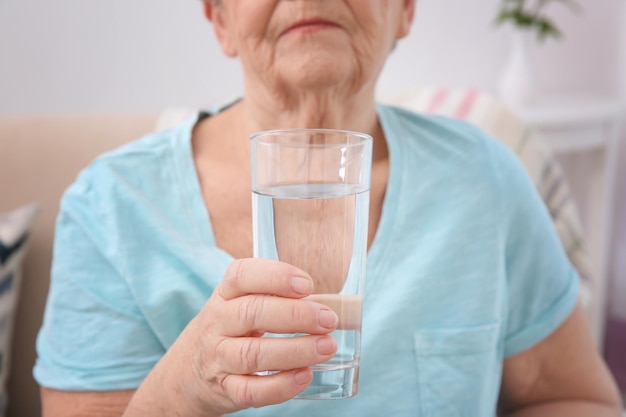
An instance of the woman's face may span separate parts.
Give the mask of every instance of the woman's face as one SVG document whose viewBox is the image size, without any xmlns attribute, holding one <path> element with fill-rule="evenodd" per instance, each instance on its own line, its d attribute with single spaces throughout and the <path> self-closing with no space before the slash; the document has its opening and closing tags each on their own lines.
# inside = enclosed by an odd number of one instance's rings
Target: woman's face
<svg viewBox="0 0 626 417">
<path fill-rule="evenodd" d="M 394 42 L 408 33 L 413 15 L 415 0 L 221 0 L 208 7 L 219 40 L 225 53 L 230 56 L 237 56 L 241 59 L 247 83 L 261 83 L 275 89 L 306 89 L 310 90 L 348 87 L 348 91 L 357 91 L 366 85 L 374 85 Z"/>
</svg>

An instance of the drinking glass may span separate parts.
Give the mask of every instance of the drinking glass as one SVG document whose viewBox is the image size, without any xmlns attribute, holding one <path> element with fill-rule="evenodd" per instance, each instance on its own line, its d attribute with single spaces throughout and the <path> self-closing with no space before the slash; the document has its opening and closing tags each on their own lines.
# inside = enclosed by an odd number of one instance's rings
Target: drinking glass
<svg viewBox="0 0 626 417">
<path fill-rule="evenodd" d="M 260 132 L 251 136 L 251 152 L 254 256 L 289 263 L 309 273 L 314 280 L 314 292 L 309 298 L 330 307 L 339 317 L 338 329 L 330 334 L 338 343 L 337 353 L 329 361 L 313 366 L 313 380 L 309 387 L 295 398 L 308 399 L 333 399 L 346 398 L 357 395 L 360 351 L 362 304 L 368 234 L 369 193 L 371 172 L 372 138 L 364 133 L 329 129 L 289 129 Z M 296 337 L 301 335 L 279 335 L 265 333 L 269 337 Z"/>
</svg>

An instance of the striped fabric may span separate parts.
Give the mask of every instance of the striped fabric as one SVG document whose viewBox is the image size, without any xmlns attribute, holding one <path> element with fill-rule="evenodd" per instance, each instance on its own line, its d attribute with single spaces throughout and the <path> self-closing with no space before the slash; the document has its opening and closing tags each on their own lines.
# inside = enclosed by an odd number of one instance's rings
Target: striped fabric
<svg viewBox="0 0 626 417">
<path fill-rule="evenodd" d="M 417 112 L 436 114 L 464 120 L 476 125 L 507 146 L 517 154 L 549 210 L 557 232 L 570 260 L 582 278 L 581 297 L 584 303 L 588 305 L 591 292 L 590 261 L 586 250 L 582 225 L 562 169 L 545 143 L 539 140 L 531 129 L 492 96 L 476 89 L 449 88 L 436 86 L 429 86 L 414 90 L 383 100 L 383 102 Z"/>
<path fill-rule="evenodd" d="M 37 204 L 31 204 L 7 213 L 0 213 L 0 416 L 4 416 L 7 400 L 6 386 L 9 374 L 11 361 L 11 343 L 14 320 L 20 286 L 22 265 L 26 250 L 29 233 L 38 214 L 39 209 Z"/>
</svg>

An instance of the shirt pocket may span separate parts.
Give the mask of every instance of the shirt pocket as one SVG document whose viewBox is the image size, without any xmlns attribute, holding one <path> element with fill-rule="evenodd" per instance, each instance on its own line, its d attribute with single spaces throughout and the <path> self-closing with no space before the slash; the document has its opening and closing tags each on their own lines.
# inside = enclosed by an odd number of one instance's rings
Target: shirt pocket
<svg viewBox="0 0 626 417">
<path fill-rule="evenodd" d="M 499 323 L 484 325 L 460 328 L 443 328 L 419 330 L 415 334 L 415 340 L 420 416 L 426 417 L 495 416 L 502 367 L 499 343 Z"/>
</svg>

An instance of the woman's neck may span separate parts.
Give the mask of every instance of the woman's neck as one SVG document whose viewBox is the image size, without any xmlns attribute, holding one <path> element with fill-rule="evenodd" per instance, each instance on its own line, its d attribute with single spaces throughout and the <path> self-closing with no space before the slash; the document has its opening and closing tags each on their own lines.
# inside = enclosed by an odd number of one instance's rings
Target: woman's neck
<svg viewBox="0 0 626 417">
<path fill-rule="evenodd" d="M 273 97 L 269 99 L 265 97 L 247 96 L 243 102 L 244 113 L 250 129 L 254 131 L 273 129 L 302 128 L 317 128 L 355 130 L 370 134 L 376 123 L 376 106 L 373 96 L 365 98 L 353 97 L 347 100 L 339 97 L 332 92 L 322 92 L 315 94 L 304 94 L 299 97 L 293 98 L 287 100 Z"/>
<path fill-rule="evenodd" d="M 350 94 L 336 89 L 321 89 L 317 91 L 308 91 L 300 93 L 282 94 L 272 93 L 266 90 L 256 91 L 250 91 L 242 102 L 242 115 L 246 123 L 247 134 L 263 130 L 291 128 L 322 128 L 351 130 L 366 133 L 375 136 L 378 132 L 378 123 L 373 88 Z"/>
<path fill-rule="evenodd" d="M 372 134 L 377 124 L 375 94 L 376 84 L 374 80 L 361 83 L 357 73 L 353 78 L 341 77 L 304 77 L 290 83 L 279 76 L 263 77 L 255 72 L 244 77 L 246 95 L 243 101 L 246 119 L 251 132 L 263 130 L 297 128 L 320 128 L 353 130 Z"/>
<path fill-rule="evenodd" d="M 265 130 L 293 128 L 321 128 L 351 130 L 369 134 L 374 138 L 373 160 L 376 161 L 387 157 L 387 150 L 385 138 L 377 116 L 376 104 L 372 93 L 369 98 L 355 96 L 350 100 L 340 99 L 333 94 L 311 94 L 301 97 L 296 101 L 266 99 L 248 93 L 241 101 L 209 121 L 199 134 L 208 139 L 219 140 L 216 144 L 219 148 L 228 149 L 229 154 L 247 156 L 248 139 L 252 133 Z M 211 127 L 212 133 L 203 129 Z M 224 142 L 226 136 L 229 140 Z"/>
</svg>

